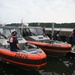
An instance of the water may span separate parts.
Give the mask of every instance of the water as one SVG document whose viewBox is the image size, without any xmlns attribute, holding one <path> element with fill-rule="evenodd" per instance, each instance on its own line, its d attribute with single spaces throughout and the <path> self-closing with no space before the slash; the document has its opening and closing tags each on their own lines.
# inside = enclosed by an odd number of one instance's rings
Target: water
<svg viewBox="0 0 75 75">
<path fill-rule="evenodd" d="M 41 70 L 35 71 L 29 71 L 18 68 L 15 66 L 13 66 L 9 64 L 5 64 L 1 62 L 0 63 L 0 75 L 75 75 L 75 60 L 73 59 L 74 60 L 64 57 L 60 58 L 62 57 L 58 58 L 60 57 L 55 58 L 57 57 L 48 57 L 47 61 L 47 65 L 45 67 L 40 69 Z"/>
</svg>

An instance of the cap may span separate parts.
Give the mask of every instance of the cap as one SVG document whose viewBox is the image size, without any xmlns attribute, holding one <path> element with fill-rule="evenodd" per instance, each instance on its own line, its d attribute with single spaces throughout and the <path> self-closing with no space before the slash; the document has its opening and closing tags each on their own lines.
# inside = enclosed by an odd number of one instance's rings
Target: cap
<svg viewBox="0 0 75 75">
<path fill-rule="evenodd" d="M 18 34 L 16 33 L 18 32 L 14 31 L 10 34 L 14 36 Z"/>
</svg>

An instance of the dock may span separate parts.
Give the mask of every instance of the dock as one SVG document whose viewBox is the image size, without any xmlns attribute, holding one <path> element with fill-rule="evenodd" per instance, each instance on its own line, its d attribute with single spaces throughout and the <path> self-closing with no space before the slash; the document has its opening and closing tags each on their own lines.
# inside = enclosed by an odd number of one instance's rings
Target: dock
<svg viewBox="0 0 75 75">
<path fill-rule="evenodd" d="M 65 41 L 70 42 L 70 38 L 71 39 L 69 36 L 70 34 L 73 30 L 73 28 L 54 28 L 54 32 L 60 31 L 59 36 L 60 34 L 61 40 L 61 41 Z M 51 39 L 52 32 L 52 28 L 45 28 L 45 32 Z"/>
</svg>

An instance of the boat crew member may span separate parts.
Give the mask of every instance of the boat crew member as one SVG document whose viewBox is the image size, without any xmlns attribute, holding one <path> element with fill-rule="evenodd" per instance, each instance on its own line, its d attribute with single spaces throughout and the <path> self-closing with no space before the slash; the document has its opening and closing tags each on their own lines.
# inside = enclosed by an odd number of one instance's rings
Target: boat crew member
<svg viewBox="0 0 75 75">
<path fill-rule="evenodd" d="M 59 36 L 60 32 L 61 31 L 56 31 L 58 32 L 54 32 L 53 39 L 53 40 L 57 40 L 60 41 L 60 34 Z"/>
<path fill-rule="evenodd" d="M 43 26 L 42 28 L 45 35 L 45 27 Z"/>
<path fill-rule="evenodd" d="M 68 36 L 72 38 L 71 42 L 72 46 L 75 45 L 75 26 L 72 32 L 72 33 Z"/>
<path fill-rule="evenodd" d="M 15 51 L 15 52 L 20 49 L 20 48 L 17 37 L 16 34 L 17 36 L 17 32 L 15 31 L 14 30 L 11 34 L 11 36 L 9 40 L 10 45 L 10 49 L 11 51 Z"/>
</svg>

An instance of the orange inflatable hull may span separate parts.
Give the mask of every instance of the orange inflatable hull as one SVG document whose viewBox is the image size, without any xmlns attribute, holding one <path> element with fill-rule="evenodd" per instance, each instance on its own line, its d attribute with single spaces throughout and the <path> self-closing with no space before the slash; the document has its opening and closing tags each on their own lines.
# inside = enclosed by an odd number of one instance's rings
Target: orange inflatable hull
<svg viewBox="0 0 75 75">
<path fill-rule="evenodd" d="M 27 67 L 28 68 L 37 69 L 42 67 L 46 65 L 47 61 L 46 63 L 46 54 L 43 52 L 39 54 L 26 54 L 22 52 L 12 52 L 8 50 L 0 48 L 0 59 L 3 61 L 8 62 L 15 65 L 25 68 Z"/>
<path fill-rule="evenodd" d="M 47 53 L 49 54 L 52 53 L 61 54 L 65 54 L 71 52 L 71 45 L 69 44 L 54 44 L 50 43 L 38 42 L 32 41 L 28 41 L 28 43 L 33 44 L 37 46 L 38 46 Z"/>
</svg>

